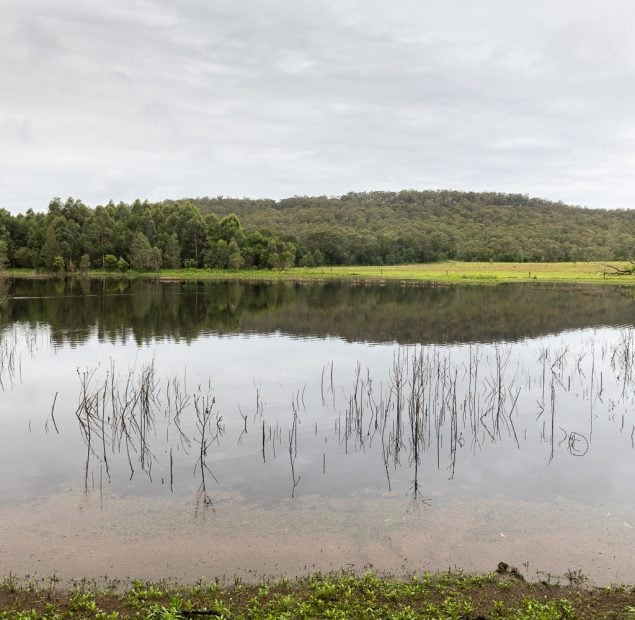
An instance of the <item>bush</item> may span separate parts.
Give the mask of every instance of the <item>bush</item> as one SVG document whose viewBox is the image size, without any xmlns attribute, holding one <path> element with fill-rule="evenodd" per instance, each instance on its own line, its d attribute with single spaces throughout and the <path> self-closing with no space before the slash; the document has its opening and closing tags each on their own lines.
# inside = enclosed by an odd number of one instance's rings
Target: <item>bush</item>
<svg viewBox="0 0 635 620">
<path fill-rule="evenodd" d="M 63 257 L 61 256 L 55 256 L 52 261 L 51 266 L 53 271 L 58 272 L 64 271 L 65 269 L 65 262 Z"/>
<path fill-rule="evenodd" d="M 105 255 L 103 260 L 104 268 L 108 271 L 115 271 L 118 267 L 118 261 L 117 257 L 111 254 Z"/>
</svg>

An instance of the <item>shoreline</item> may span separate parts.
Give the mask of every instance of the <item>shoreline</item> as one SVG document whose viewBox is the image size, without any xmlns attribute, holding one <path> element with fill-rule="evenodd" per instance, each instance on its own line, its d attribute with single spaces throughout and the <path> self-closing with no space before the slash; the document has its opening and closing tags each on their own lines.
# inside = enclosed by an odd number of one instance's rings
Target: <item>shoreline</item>
<svg viewBox="0 0 635 620">
<path fill-rule="evenodd" d="M 264 576 L 255 584 L 245 584 L 238 577 L 230 584 L 202 580 L 190 585 L 167 581 L 152 582 L 109 580 L 105 588 L 87 580 L 79 580 L 69 589 L 61 588 L 56 577 L 20 580 L 13 574 L 5 576 L 0 587 L 0 618 L 12 619 L 59 618 L 98 618 L 110 620 L 138 617 L 169 619 L 200 617 L 266 619 L 271 618 L 393 618 L 401 620 L 419 618 L 504 618 L 548 620 L 559 618 L 632 618 L 635 604 L 635 587 L 617 584 L 607 588 L 590 587 L 582 574 L 569 574 L 567 584 L 547 581 L 528 583 L 518 570 L 501 562 L 496 572 L 470 575 L 459 572 L 426 573 L 399 579 L 370 572 L 357 576 L 347 572 L 323 574 L 317 573 L 295 579 L 272 579 Z"/>
<path fill-rule="evenodd" d="M 472 263 L 449 261 L 439 263 L 381 266 L 342 266 L 305 268 L 295 267 L 282 271 L 255 269 L 238 271 L 201 269 L 167 269 L 156 272 L 110 272 L 102 270 L 92 270 L 87 272 L 59 273 L 42 272 L 32 269 L 6 269 L 0 278 L 54 279 L 63 277 L 97 279 L 149 279 L 162 281 L 231 282 L 237 281 L 260 282 L 317 282 L 342 281 L 354 284 L 397 282 L 408 284 L 448 285 L 475 284 L 551 284 L 592 285 L 627 287 L 635 287 L 635 274 L 616 275 L 606 263 Z M 632 264 L 625 262 L 610 263 L 612 268 L 621 269 L 632 268 Z"/>
</svg>

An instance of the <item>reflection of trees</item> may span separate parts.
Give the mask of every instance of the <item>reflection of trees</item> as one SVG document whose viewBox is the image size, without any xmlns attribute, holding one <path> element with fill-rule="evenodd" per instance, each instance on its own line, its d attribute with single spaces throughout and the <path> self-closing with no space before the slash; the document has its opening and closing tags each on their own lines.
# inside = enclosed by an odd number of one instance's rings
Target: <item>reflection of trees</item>
<svg viewBox="0 0 635 620">
<path fill-rule="evenodd" d="M 208 331 L 231 333 L 242 331 L 265 333 L 281 332 L 299 336 L 336 336 L 353 341 L 441 342 L 511 340 L 583 327 L 629 324 L 632 320 L 635 302 L 612 289 L 585 289 L 525 286 L 465 287 L 402 286 L 398 283 L 368 286 L 333 283 L 322 284 L 264 283 L 197 283 L 60 279 L 39 281 L 27 280 L 7 281 L 0 290 L 0 317 L 4 324 L 16 321 L 51 324 L 54 342 L 83 342 L 95 330 L 101 340 L 134 338 L 137 343 L 164 337 L 189 341 Z"/>
<path fill-rule="evenodd" d="M 7 311 L 8 291 L 8 287 L 7 283 L 4 279 L 0 277 L 0 322 L 4 324 Z"/>
</svg>

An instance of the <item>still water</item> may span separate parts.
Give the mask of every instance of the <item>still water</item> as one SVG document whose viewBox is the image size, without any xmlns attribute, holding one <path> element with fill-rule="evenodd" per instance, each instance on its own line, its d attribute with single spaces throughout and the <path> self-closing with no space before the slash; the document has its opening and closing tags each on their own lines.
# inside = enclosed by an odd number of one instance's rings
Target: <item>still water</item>
<svg viewBox="0 0 635 620">
<path fill-rule="evenodd" d="M 453 568 L 488 571 L 503 559 L 531 578 L 562 578 L 570 571 L 581 571 L 598 583 L 635 580 L 635 330 L 635 300 L 619 290 L 521 287 L 434 287 L 271 284 L 226 284 L 15 280 L 0 285 L 0 572 L 43 576 L 206 579 L 231 576 L 296 575 L 315 570 L 374 569 L 398 574 Z"/>
</svg>

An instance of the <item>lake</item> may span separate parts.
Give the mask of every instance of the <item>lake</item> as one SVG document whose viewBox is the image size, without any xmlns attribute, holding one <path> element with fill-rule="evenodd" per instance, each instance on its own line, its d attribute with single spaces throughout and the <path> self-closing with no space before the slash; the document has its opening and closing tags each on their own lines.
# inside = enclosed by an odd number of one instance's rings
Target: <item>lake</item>
<svg viewBox="0 0 635 620">
<path fill-rule="evenodd" d="M 632 481 L 635 452 L 635 304 L 631 291 L 593 287 L 352 285 L 336 283 L 202 283 L 60 280 L 6 280 L 0 284 L 0 571 L 4 574 L 93 578 L 194 579 L 301 575 L 315 570 L 369 569 L 401 575 L 438 570 L 492 571 L 504 560 L 532 579 L 563 579 L 580 571 L 597 583 L 635 580 L 635 486 Z"/>
</svg>

